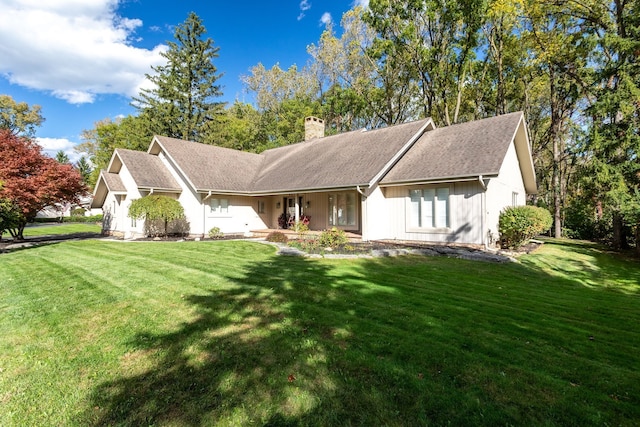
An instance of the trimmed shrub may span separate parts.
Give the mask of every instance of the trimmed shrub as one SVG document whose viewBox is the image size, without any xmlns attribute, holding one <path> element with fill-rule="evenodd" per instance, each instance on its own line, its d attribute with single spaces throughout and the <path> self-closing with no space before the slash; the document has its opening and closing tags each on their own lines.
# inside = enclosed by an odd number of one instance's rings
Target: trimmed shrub
<svg viewBox="0 0 640 427">
<path fill-rule="evenodd" d="M 499 227 L 501 246 L 509 248 L 518 248 L 528 240 L 550 228 L 553 222 L 551 215 L 547 209 L 527 205 L 527 206 L 508 207 L 500 213 L 499 222 Z"/>
<path fill-rule="evenodd" d="M 266 241 L 271 242 L 283 243 L 287 243 L 288 242 L 288 238 L 287 237 L 284 233 L 276 231 L 269 233 L 266 238 Z"/>
<path fill-rule="evenodd" d="M 224 236 L 219 227 L 213 227 L 209 230 L 208 235 L 210 239 L 222 239 Z"/>
<path fill-rule="evenodd" d="M 97 215 L 89 216 L 77 216 L 65 217 L 63 218 L 63 222 L 68 223 L 99 223 L 103 221 L 103 217 L 102 213 Z"/>
<path fill-rule="evenodd" d="M 75 208 L 71 211 L 70 215 L 73 217 L 80 216 L 84 216 L 86 211 L 86 209 L 79 207 L 80 208 Z"/>
<path fill-rule="evenodd" d="M 348 239 L 344 230 L 334 227 L 329 230 L 324 230 L 318 238 L 318 242 L 319 246 L 324 247 L 337 248 L 345 245 L 348 243 Z"/>
</svg>

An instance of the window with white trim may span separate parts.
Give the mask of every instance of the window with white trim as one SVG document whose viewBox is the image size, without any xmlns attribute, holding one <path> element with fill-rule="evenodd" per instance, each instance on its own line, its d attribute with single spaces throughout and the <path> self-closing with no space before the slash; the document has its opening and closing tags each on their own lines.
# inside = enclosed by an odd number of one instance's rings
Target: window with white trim
<svg viewBox="0 0 640 427">
<path fill-rule="evenodd" d="M 512 192 L 512 206 L 518 206 L 518 192 Z"/>
<path fill-rule="evenodd" d="M 435 188 L 413 189 L 409 191 L 408 222 L 409 228 L 450 228 L 449 209 L 449 187 L 437 187 Z"/>
<path fill-rule="evenodd" d="M 209 203 L 210 207 L 210 213 L 216 215 L 223 215 L 229 213 L 229 203 L 228 199 L 224 198 L 211 198 Z"/>
</svg>

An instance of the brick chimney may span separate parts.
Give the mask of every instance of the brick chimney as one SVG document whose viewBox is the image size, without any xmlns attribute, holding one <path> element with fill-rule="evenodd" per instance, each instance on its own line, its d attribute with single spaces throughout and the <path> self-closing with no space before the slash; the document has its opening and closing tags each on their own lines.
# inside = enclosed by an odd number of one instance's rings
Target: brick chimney
<svg viewBox="0 0 640 427">
<path fill-rule="evenodd" d="M 305 142 L 316 138 L 320 138 L 324 137 L 324 120 L 320 119 L 316 117 L 305 117 Z"/>
</svg>

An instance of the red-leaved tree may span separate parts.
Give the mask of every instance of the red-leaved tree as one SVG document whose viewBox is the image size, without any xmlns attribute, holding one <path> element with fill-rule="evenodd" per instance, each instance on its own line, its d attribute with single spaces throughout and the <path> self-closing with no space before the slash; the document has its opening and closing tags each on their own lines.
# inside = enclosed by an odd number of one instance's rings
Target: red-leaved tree
<svg viewBox="0 0 640 427">
<path fill-rule="evenodd" d="M 0 190 L 0 199 L 7 199 L 18 207 L 21 213 L 21 217 L 17 228 L 8 230 L 15 239 L 23 239 L 23 231 L 26 224 L 34 219 L 39 211 L 46 207 L 67 203 L 77 203 L 80 196 L 86 194 L 87 189 L 78 171 L 68 164 L 61 164 L 54 159 L 42 154 L 41 147 L 29 138 L 15 135 L 7 129 L 0 129 L 0 180 L 3 184 Z"/>
</svg>

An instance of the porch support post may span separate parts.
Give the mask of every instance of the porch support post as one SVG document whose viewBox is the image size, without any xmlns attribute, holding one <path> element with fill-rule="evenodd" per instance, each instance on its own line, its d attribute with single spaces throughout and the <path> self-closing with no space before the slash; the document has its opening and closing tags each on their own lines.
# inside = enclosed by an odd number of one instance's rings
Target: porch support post
<svg viewBox="0 0 640 427">
<path fill-rule="evenodd" d="M 300 218 L 300 210 L 299 197 L 297 193 L 295 195 L 295 221 L 296 223 L 299 222 Z"/>
</svg>

